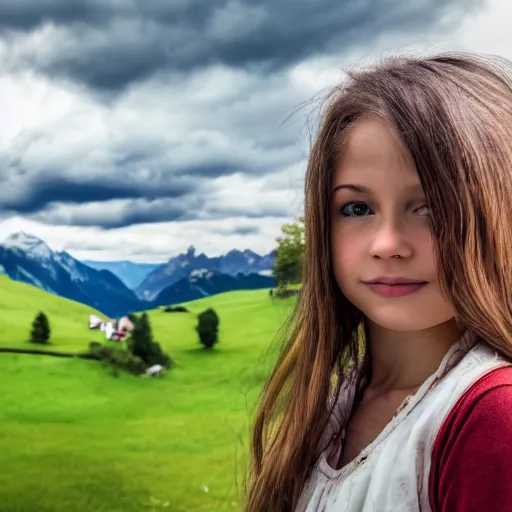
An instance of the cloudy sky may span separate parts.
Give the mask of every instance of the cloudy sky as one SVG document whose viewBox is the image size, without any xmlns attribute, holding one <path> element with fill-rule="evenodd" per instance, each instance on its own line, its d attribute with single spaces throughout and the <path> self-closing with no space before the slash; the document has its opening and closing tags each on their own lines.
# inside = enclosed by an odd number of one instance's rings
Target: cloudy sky
<svg viewBox="0 0 512 512">
<path fill-rule="evenodd" d="M 270 252 L 282 224 L 301 213 L 304 174 L 310 138 L 323 94 L 343 77 L 343 68 L 392 53 L 468 50 L 512 57 L 512 36 L 508 22 L 512 17 L 512 3 L 504 0 L 272 0 L 0 0 L 0 240 L 20 229 L 42 238 L 55 250 L 67 250 L 77 258 L 103 260 L 163 261 L 192 245 L 212 256 L 234 248 Z"/>
</svg>

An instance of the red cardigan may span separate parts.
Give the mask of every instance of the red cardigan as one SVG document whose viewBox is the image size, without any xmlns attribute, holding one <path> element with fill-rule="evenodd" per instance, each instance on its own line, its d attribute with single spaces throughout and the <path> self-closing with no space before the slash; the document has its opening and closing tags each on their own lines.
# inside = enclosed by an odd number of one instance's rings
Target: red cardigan
<svg viewBox="0 0 512 512">
<path fill-rule="evenodd" d="M 512 511 L 512 367 L 498 368 L 487 374 L 472 385 L 456 403 L 439 431 L 433 448 L 429 487 L 430 504 L 433 512 L 499 512 Z"/>
</svg>

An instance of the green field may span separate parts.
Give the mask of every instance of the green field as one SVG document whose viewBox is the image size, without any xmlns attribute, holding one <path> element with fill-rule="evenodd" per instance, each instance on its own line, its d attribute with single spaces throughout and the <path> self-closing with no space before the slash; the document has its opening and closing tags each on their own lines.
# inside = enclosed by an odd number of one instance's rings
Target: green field
<svg viewBox="0 0 512 512">
<path fill-rule="evenodd" d="M 154 335 L 177 365 L 162 378 L 137 377 L 126 374 L 115 377 L 97 361 L 18 354 L 0 354 L 0 448 L 2 467 L 0 474 L 0 511 L 5 512 L 50 512 L 228 511 L 240 510 L 237 482 L 241 483 L 246 461 L 249 425 L 255 401 L 275 357 L 276 333 L 289 314 L 294 301 L 272 301 L 267 290 L 227 293 L 186 304 L 191 313 L 165 313 L 159 310 L 149 312 Z M 102 333 L 88 330 L 88 316 L 92 309 L 51 295 L 37 289 L 0 276 L 0 347 L 34 347 L 27 342 L 31 321 L 40 309 L 47 313 L 52 329 L 52 350 L 83 352 L 91 340 L 102 340 Z M 221 318 L 219 345 L 212 351 L 202 351 L 195 332 L 196 314 L 210 306 L 215 308 Z"/>
</svg>

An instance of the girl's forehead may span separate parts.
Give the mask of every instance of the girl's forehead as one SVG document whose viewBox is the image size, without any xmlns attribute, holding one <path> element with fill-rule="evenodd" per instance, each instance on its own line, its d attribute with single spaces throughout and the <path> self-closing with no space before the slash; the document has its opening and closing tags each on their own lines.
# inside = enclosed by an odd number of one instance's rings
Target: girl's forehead
<svg viewBox="0 0 512 512">
<path fill-rule="evenodd" d="M 359 161 L 371 160 L 377 158 L 382 159 L 405 160 L 405 163 L 411 163 L 412 159 L 409 152 L 402 141 L 391 123 L 376 117 L 361 119 L 354 126 L 350 128 L 346 136 L 341 153 L 341 159 L 349 159 Z"/>
<path fill-rule="evenodd" d="M 370 118 L 358 122 L 347 135 L 340 157 L 334 170 L 333 179 L 333 186 L 347 182 L 356 182 L 365 187 L 387 188 L 391 186 L 397 186 L 409 188 L 419 186 L 419 178 L 412 157 L 390 124 L 377 118 Z"/>
</svg>

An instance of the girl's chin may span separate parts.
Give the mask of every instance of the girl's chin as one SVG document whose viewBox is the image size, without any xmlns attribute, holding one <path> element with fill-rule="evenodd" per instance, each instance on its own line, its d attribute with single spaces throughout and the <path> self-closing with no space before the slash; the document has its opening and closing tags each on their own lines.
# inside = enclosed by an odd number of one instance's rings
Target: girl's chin
<svg viewBox="0 0 512 512">
<path fill-rule="evenodd" d="M 385 329 L 396 331 L 420 331 L 434 327 L 451 319 L 447 317 L 430 317 L 427 315 L 419 315 L 417 309 L 414 311 L 397 311 L 396 307 L 394 311 L 382 312 L 363 312 L 368 319 L 373 323 Z"/>
</svg>

